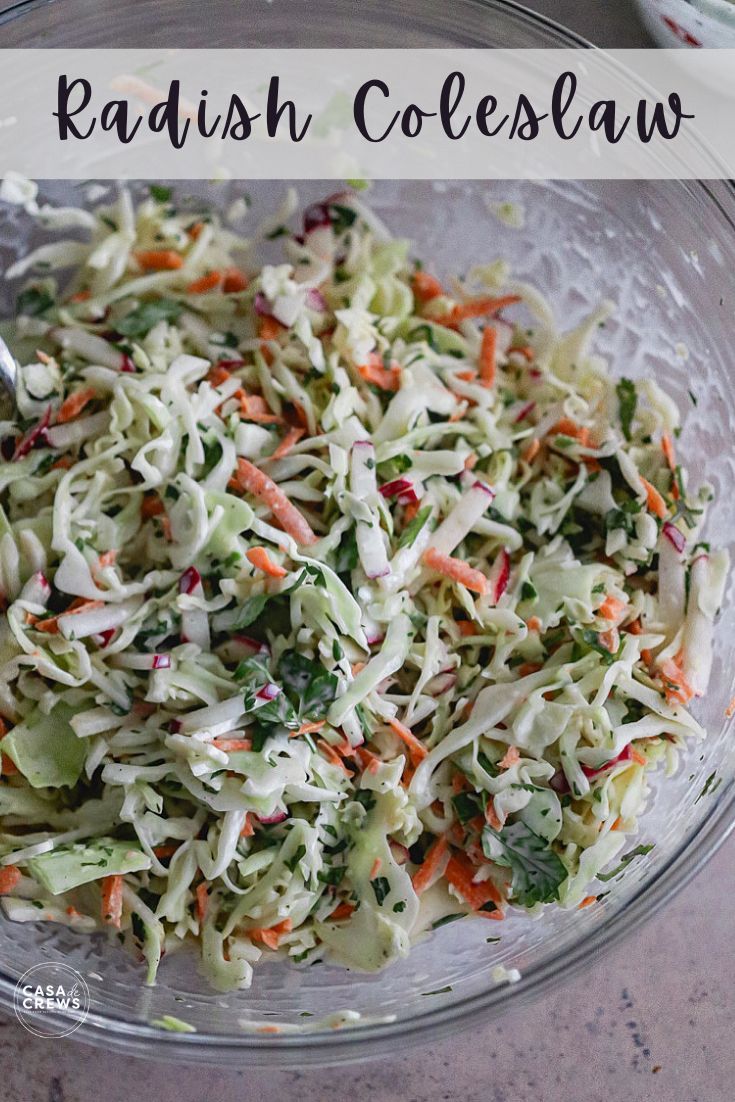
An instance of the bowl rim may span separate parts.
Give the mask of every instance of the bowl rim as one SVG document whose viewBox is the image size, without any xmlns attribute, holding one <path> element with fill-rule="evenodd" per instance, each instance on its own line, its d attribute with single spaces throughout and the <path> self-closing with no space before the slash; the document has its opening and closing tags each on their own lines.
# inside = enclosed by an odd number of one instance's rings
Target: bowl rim
<svg viewBox="0 0 735 1102">
<path fill-rule="evenodd" d="M 663 864 L 639 886 L 624 907 L 589 928 L 574 945 L 565 947 L 529 968 L 516 985 L 502 984 L 400 1021 L 366 1023 L 353 1028 L 276 1035 L 247 1033 L 225 1035 L 169 1032 L 142 1022 L 127 1022 L 108 1014 L 91 1012 L 72 1036 L 80 1042 L 151 1059 L 235 1067 L 239 1066 L 281 1068 L 336 1065 L 380 1057 L 399 1037 L 406 1046 L 437 1040 L 466 1027 L 477 1027 L 511 1007 L 525 1006 L 551 986 L 578 974 L 591 957 L 597 961 L 632 931 L 639 928 L 698 873 L 735 830 L 735 775 L 722 786 L 710 811 Z M 473 7 L 510 16 L 518 25 L 530 26 L 569 48 L 592 49 L 592 43 L 548 17 L 533 11 L 514 0 L 468 0 Z M 735 182 L 731 181 L 685 181 L 716 209 L 735 234 Z M 0 13 L 0 26 L 51 4 L 55 0 L 21 0 Z M 0 972 L 0 1008 L 13 1014 L 16 979 Z M 46 1020 L 69 1021 L 63 1015 L 45 1015 Z M 732 214 L 723 204 L 725 194 L 732 202 Z"/>
</svg>

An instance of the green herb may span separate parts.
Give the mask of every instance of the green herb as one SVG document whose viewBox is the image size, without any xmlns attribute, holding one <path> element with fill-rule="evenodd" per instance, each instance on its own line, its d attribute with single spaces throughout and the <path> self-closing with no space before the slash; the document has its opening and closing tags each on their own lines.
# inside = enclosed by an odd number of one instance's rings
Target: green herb
<svg viewBox="0 0 735 1102">
<path fill-rule="evenodd" d="M 536 600 L 538 597 L 538 592 L 535 586 L 529 580 L 524 580 L 521 587 L 521 600 Z"/>
<path fill-rule="evenodd" d="M 39 316 L 54 305 L 54 298 L 45 290 L 38 288 L 31 287 L 23 291 L 18 295 L 17 304 L 17 313 L 30 316 Z"/>
<path fill-rule="evenodd" d="M 116 331 L 125 336 L 135 339 L 144 338 L 152 328 L 162 320 L 173 321 L 177 319 L 182 310 L 182 304 L 174 300 L 166 299 L 160 299 L 154 302 L 143 303 L 137 307 L 115 324 Z"/>
<path fill-rule="evenodd" d="M 390 884 L 386 877 L 379 876 L 371 879 L 370 883 L 376 898 L 378 905 L 381 907 L 390 890 Z"/>
<path fill-rule="evenodd" d="M 511 895 L 520 905 L 529 907 L 539 902 L 550 902 L 559 899 L 559 889 L 568 876 L 567 868 L 546 841 L 519 821 L 505 827 L 500 833 L 488 826 L 484 828 L 482 838 L 483 851 L 487 857 L 496 863 L 512 870 L 512 880 Z"/>
<path fill-rule="evenodd" d="M 606 882 L 612 879 L 624 870 L 636 856 L 648 854 L 654 847 L 653 843 L 646 845 L 639 845 L 622 857 L 619 865 L 609 873 L 598 873 L 597 879 L 603 882 Z"/>
<path fill-rule="evenodd" d="M 299 845 L 291 858 L 285 860 L 284 862 L 290 871 L 293 872 L 298 864 L 306 854 L 306 846 L 302 844 Z"/>
<path fill-rule="evenodd" d="M 402 900 L 393 905 L 393 913 L 401 913 L 405 911 L 406 905 L 406 901 Z"/>
<path fill-rule="evenodd" d="M 322 715 L 335 698 L 338 684 L 337 676 L 325 670 L 319 661 L 310 659 L 295 650 L 288 650 L 283 653 L 278 664 L 278 677 L 282 682 L 292 701 L 302 715 Z"/>
<path fill-rule="evenodd" d="M 426 506 L 420 510 L 416 516 L 405 529 L 400 538 L 398 544 L 398 548 L 411 547 L 431 515 L 431 506 Z"/>
<path fill-rule="evenodd" d="M 151 184 L 149 190 L 151 197 L 160 203 L 168 203 L 172 196 L 172 190 L 171 188 L 156 184 Z"/>
<path fill-rule="evenodd" d="M 695 800 L 695 804 L 709 793 L 715 791 L 721 782 L 721 778 L 716 781 L 716 772 L 712 772 L 706 780 L 704 785 L 701 791 Z"/>
<path fill-rule="evenodd" d="M 637 395 L 635 384 L 629 379 L 623 378 L 616 384 L 616 391 L 619 407 L 619 416 L 624 436 L 627 441 L 631 441 L 631 427 L 635 415 L 637 403 Z"/>
<path fill-rule="evenodd" d="M 441 927 L 459 919 L 466 917 L 465 913 L 453 913 L 445 916 L 435 921 L 431 924 L 431 928 L 434 930 L 441 928 Z"/>
<path fill-rule="evenodd" d="M 356 526 L 352 525 L 343 535 L 335 553 L 335 562 L 334 569 L 339 574 L 349 573 L 356 568 L 358 561 L 358 554 L 356 536 Z"/>
<path fill-rule="evenodd" d="M 259 617 L 266 605 L 269 599 L 269 594 L 259 594 L 247 599 L 246 599 L 240 607 L 238 617 L 233 627 L 232 631 L 237 632 L 249 626 Z"/>
<path fill-rule="evenodd" d="M 457 817 L 461 823 L 465 823 L 474 818 L 482 809 L 479 797 L 469 793 L 462 792 L 452 798 L 452 803 Z"/>
</svg>

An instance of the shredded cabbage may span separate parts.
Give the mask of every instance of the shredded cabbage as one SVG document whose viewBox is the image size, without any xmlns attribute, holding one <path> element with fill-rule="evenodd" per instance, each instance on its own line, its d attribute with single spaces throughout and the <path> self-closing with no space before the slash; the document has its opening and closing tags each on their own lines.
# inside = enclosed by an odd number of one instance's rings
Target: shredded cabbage
<svg viewBox="0 0 735 1102">
<path fill-rule="evenodd" d="M 698 541 L 710 490 L 691 491 L 674 457 L 677 410 L 655 384 L 614 379 L 590 347 L 607 305 L 572 332 L 557 334 L 550 307 L 537 290 L 515 283 L 503 262 L 478 267 L 448 290 L 407 259 L 409 252 L 349 192 L 308 208 L 300 236 L 284 228 L 285 262 L 258 267 L 249 246 L 211 211 L 184 212 L 162 187 L 135 208 L 128 192 L 95 212 L 38 208 L 36 191 L 11 178 L 0 192 L 49 226 L 87 232 L 87 241 L 51 241 L 13 266 L 10 277 L 42 271 L 21 289 L 14 347 L 21 361 L 17 421 L 0 423 L 1 890 L 9 919 L 59 921 L 83 931 L 111 926 L 144 955 L 151 983 L 164 950 L 193 941 L 215 987 L 247 987 L 258 960 L 280 951 L 296 962 L 326 959 L 373 970 L 408 952 L 431 916 L 503 918 L 509 907 L 576 906 L 634 832 L 649 795 L 648 774 L 703 731 L 686 707 L 706 686 L 728 559 Z M 62 289 L 48 272 L 66 268 L 74 274 Z M 279 219 L 294 218 L 291 194 Z"/>
</svg>

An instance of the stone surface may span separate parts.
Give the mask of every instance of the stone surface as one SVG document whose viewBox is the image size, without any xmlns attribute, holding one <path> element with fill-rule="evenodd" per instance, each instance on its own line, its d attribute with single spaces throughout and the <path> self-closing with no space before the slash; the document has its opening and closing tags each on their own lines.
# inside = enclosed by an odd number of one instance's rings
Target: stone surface
<svg viewBox="0 0 735 1102">
<path fill-rule="evenodd" d="M 177 1068 L 123 1057 L 71 1043 L 38 1040 L 9 1020 L 0 1020 L 0 1102 L 87 1102 L 98 1097 L 110 1102 L 154 1099 L 158 1102 L 251 1102 L 295 1096 L 302 1102 L 344 1097 L 346 1084 L 355 1102 L 463 1100 L 471 1102 L 730 1102 L 735 1078 L 735 1056 L 730 1023 L 735 972 L 730 902 L 735 888 L 735 844 L 731 841 L 679 897 L 621 946 L 553 994 L 497 1024 L 468 1032 L 426 1049 L 416 1049 L 386 1061 L 344 1068 L 293 1072 L 221 1072 L 206 1068 Z M 605 46 L 629 47 L 650 45 L 629 0 L 527 0 L 528 4 Z"/>
</svg>

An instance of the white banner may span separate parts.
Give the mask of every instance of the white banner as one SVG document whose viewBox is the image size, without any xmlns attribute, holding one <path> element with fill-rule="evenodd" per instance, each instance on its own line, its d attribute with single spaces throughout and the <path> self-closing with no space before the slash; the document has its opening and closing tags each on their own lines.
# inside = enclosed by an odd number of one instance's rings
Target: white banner
<svg viewBox="0 0 735 1102">
<path fill-rule="evenodd" d="M 1 51 L 0 171 L 14 170 L 35 178 L 165 178 L 322 179 L 326 178 L 473 179 L 729 178 L 735 176 L 735 51 L 457 50 L 45 50 Z"/>
</svg>

